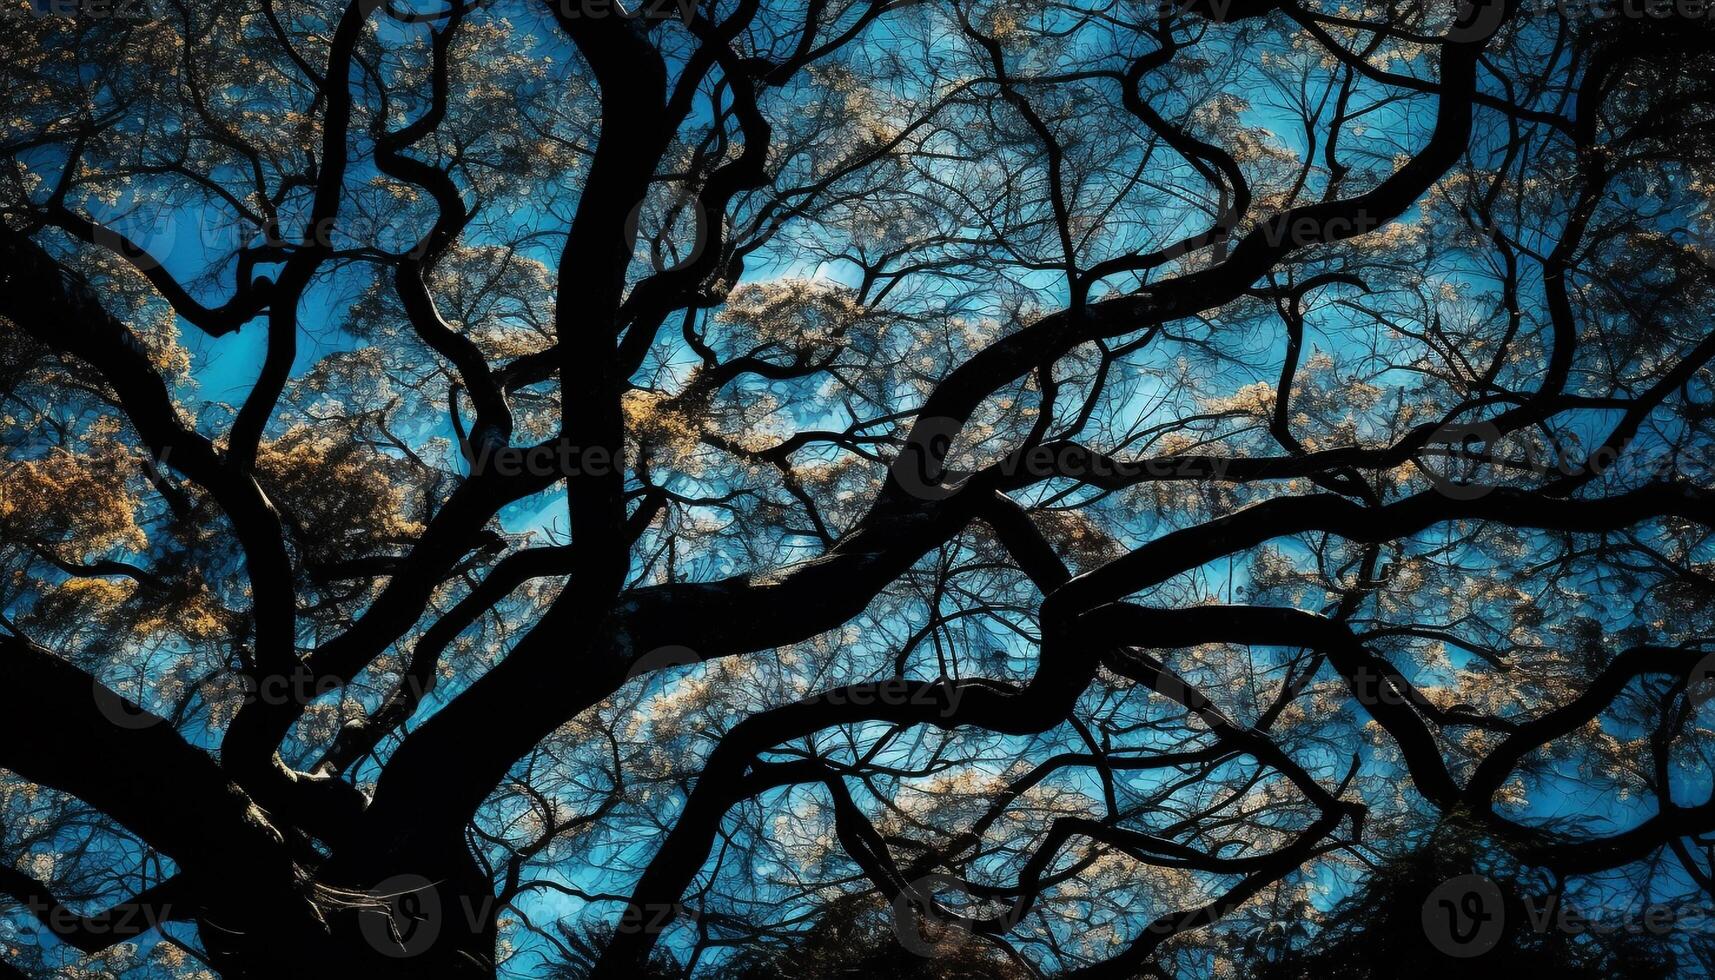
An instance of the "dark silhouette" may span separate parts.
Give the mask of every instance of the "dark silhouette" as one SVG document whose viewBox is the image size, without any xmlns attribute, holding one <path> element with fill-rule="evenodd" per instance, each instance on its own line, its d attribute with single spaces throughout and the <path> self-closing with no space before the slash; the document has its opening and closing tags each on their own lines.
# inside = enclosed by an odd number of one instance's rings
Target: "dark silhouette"
<svg viewBox="0 0 1715 980">
<path fill-rule="evenodd" d="M 531 973 L 865 976 L 1397 975 L 1430 965 L 1421 892 L 1468 873 L 1692 903 L 1712 896 L 1709 677 L 1715 674 L 1715 392 L 1715 35 L 1707 18 L 1473 4 L 1098 0 L 1034 7 L 963 0 L 336 3 L 127 1 L 15 6 L 0 39 L 6 110 L 0 202 L 0 900 L 25 931 L 0 940 L 12 970 L 279 977 L 488 977 Z M 1509 910 L 1493 968 L 1650 977 L 1703 965 L 1695 945 L 1523 935 Z M 1487 941 L 1489 908 L 1463 892 L 1430 905 L 1455 944 Z M 1335 867 L 1369 882 L 1333 910 L 1315 891 Z M 1452 818 L 1488 842 L 1481 856 L 1436 830 Z M 923 953 L 897 925 L 964 937 Z"/>
</svg>

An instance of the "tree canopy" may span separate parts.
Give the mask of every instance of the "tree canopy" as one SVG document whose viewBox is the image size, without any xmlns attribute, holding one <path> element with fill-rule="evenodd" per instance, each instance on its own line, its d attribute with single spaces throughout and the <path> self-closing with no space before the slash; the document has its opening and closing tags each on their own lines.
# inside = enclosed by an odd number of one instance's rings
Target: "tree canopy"
<svg viewBox="0 0 1715 980">
<path fill-rule="evenodd" d="M 1383 951 L 1436 975 L 1480 960 L 1487 923 L 1510 938 L 1493 966 L 1649 977 L 1710 969 L 1715 887 L 1715 389 L 1715 24 L 1693 0 L 1056 0 L 355 0 L 13 0 L 0 43 L 0 971 L 26 976 L 706 977 L 1365 976 Z M 1533 914 L 1547 900 L 1605 929 Z"/>
</svg>

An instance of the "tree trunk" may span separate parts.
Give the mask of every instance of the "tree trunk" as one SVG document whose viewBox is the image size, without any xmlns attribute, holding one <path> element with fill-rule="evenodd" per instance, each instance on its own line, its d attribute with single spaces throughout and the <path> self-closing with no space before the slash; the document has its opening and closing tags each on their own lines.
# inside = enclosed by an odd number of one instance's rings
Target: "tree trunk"
<svg viewBox="0 0 1715 980">
<path fill-rule="evenodd" d="M 357 976 L 377 980 L 396 978 L 494 978 L 498 904 L 491 882 L 469 858 L 461 841 L 431 857 L 407 862 L 389 853 L 330 861 L 313 884 L 294 883 L 290 896 L 264 897 L 257 889 L 244 901 L 230 903 L 250 906 L 236 915 L 233 909 L 210 909 L 198 919 L 199 932 L 216 968 L 224 978 L 329 977 Z"/>
</svg>

